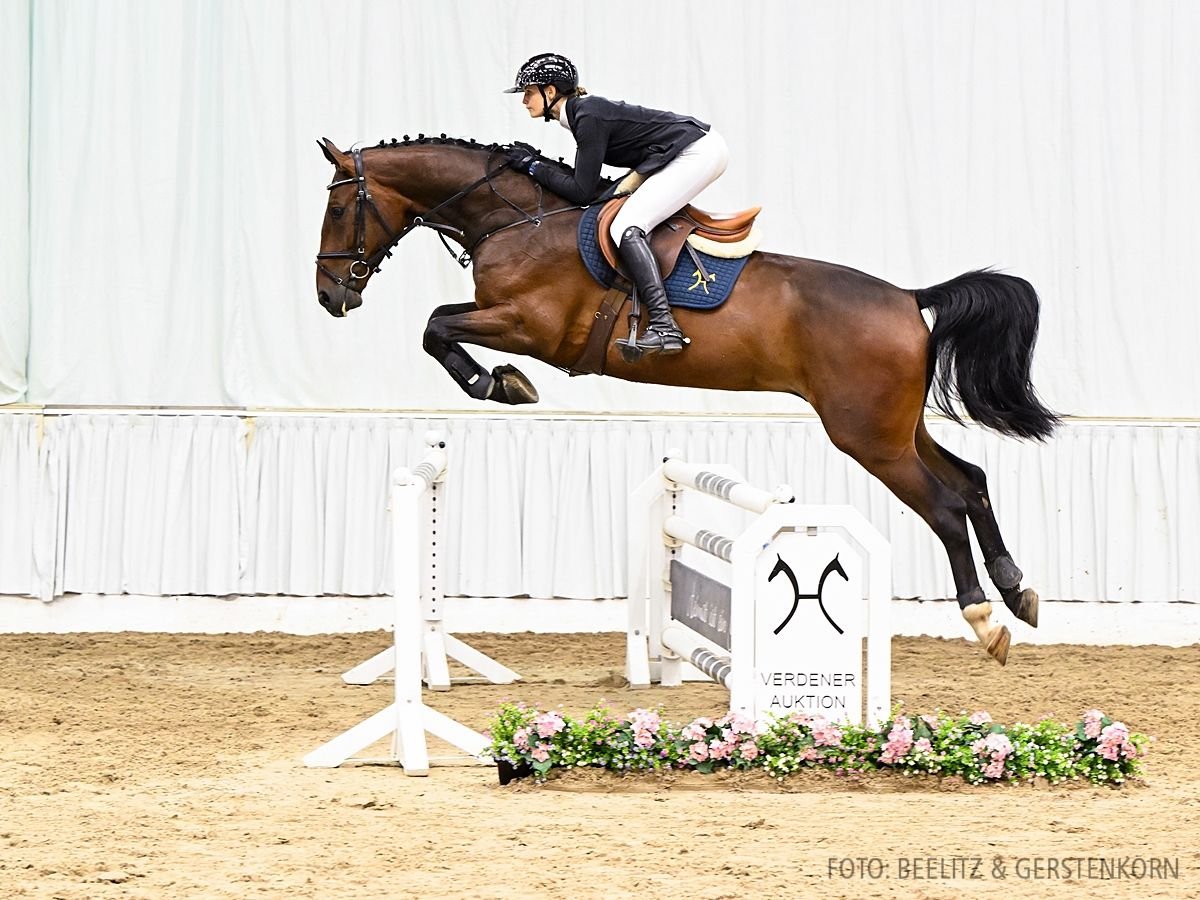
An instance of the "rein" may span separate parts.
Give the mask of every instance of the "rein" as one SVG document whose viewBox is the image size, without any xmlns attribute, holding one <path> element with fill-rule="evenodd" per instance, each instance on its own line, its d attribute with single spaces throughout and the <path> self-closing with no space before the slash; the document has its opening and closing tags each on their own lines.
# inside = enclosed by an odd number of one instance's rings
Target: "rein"
<svg viewBox="0 0 1200 900">
<path fill-rule="evenodd" d="M 355 167 L 355 176 L 330 183 L 327 187 L 328 191 L 350 184 L 356 185 L 354 250 L 319 252 L 316 257 L 318 269 L 340 286 L 367 278 L 372 273 L 378 273 L 383 260 L 392 256 L 392 250 L 400 240 L 416 228 L 425 227 L 435 231 L 447 251 L 465 269 L 472 264 L 474 250 L 488 238 L 516 226 L 528 224 L 539 227 L 544 219 L 555 214 L 587 208 L 572 206 L 546 211 L 543 206 L 543 191 L 539 184 L 537 214 L 532 215 L 508 199 L 496 188 L 491 179 L 508 169 L 507 162 L 495 169 L 488 171 L 480 178 L 431 209 L 423 216 L 415 216 L 412 222 L 397 232 L 393 232 L 379 210 L 367 188 L 362 150 L 354 148 L 351 152 Z M 509 207 L 521 214 L 522 218 L 484 233 L 459 254 L 447 242 L 447 235 L 466 241 L 465 232 L 458 227 L 429 219 L 435 213 L 467 196 L 485 183 Z M 366 214 L 368 209 L 386 233 L 387 241 L 368 258 L 365 247 Z M 351 259 L 348 276 L 344 278 L 338 276 L 321 263 L 321 259 Z"/>
</svg>

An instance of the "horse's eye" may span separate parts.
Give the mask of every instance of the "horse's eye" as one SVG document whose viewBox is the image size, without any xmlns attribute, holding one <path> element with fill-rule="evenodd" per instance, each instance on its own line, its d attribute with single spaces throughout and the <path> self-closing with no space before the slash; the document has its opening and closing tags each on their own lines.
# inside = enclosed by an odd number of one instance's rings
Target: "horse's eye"
<svg viewBox="0 0 1200 900">
<path fill-rule="evenodd" d="M 330 213 L 331 217 L 335 219 L 340 219 L 343 215 L 345 210 L 341 207 L 330 207 Z"/>
</svg>

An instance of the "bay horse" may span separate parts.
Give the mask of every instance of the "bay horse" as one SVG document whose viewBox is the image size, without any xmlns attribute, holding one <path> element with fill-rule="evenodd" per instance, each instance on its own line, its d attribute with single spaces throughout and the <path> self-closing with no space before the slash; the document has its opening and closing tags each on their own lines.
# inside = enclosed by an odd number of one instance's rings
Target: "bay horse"
<svg viewBox="0 0 1200 900">
<path fill-rule="evenodd" d="M 928 395 L 947 416 L 959 422 L 958 404 L 972 420 L 1005 435 L 1044 441 L 1060 421 L 1037 397 L 1029 377 L 1041 301 L 1027 280 L 989 270 L 971 271 L 933 287 L 908 291 L 840 264 L 754 251 L 727 302 L 712 311 L 676 310 L 679 323 L 694 340 L 681 354 L 627 361 L 610 341 L 603 373 L 634 382 L 740 391 L 776 391 L 800 396 L 814 407 L 832 443 L 863 466 L 930 526 L 946 549 L 962 614 L 989 655 L 1003 666 L 1009 653 L 1010 630 L 994 622 L 972 558 L 967 522 L 974 528 L 990 577 L 1012 615 L 1037 627 L 1038 594 L 1020 586 L 1023 575 L 1005 548 L 982 469 L 953 455 L 931 438 L 923 418 Z M 441 136 L 342 151 L 326 138 L 318 143 L 335 171 L 322 228 L 316 287 L 320 305 L 337 318 L 361 305 L 363 289 L 399 240 L 421 226 L 435 231 L 460 264 L 474 266 L 474 300 L 434 308 L 424 332 L 423 347 L 472 398 L 508 404 L 537 402 L 537 390 L 521 372 L 507 363 L 487 372 L 461 345 L 475 344 L 569 369 L 582 354 L 605 291 L 588 272 L 577 250 L 577 230 L 584 209 L 546 192 L 529 177 L 506 167 L 505 147 Z M 921 314 L 926 308 L 934 315 L 931 330 Z"/>
</svg>

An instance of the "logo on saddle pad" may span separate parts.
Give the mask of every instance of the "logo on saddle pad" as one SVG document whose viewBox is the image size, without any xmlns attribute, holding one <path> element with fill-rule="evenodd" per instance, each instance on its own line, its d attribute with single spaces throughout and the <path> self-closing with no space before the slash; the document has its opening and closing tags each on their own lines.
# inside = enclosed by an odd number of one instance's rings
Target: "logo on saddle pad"
<svg viewBox="0 0 1200 900">
<path fill-rule="evenodd" d="M 681 213 L 669 219 L 654 230 L 650 238 L 651 249 L 665 274 L 663 280 L 671 306 L 698 309 L 714 309 L 727 299 L 758 241 L 758 235 L 753 230 L 754 217 L 759 210 L 754 209 L 722 221 L 741 222 L 739 230 L 730 234 L 740 234 L 743 240 L 734 243 L 710 241 L 695 221 Z M 608 226 L 618 209 L 610 204 L 623 202 L 624 197 L 603 206 L 593 206 L 584 211 L 577 234 L 580 255 L 590 274 L 604 287 L 611 288 L 621 277 L 615 266 L 616 250 L 608 234 Z M 729 257 L 730 252 L 745 253 L 741 256 Z M 600 237 L 608 243 L 607 249 L 600 244 Z M 715 250 L 723 255 L 715 255 L 708 250 Z"/>
<path fill-rule="evenodd" d="M 718 276 L 714 273 L 707 273 L 707 278 L 705 273 L 699 267 L 691 274 L 695 280 L 693 284 L 686 289 L 690 292 L 699 287 L 703 289 L 705 294 L 709 294 L 708 282 L 715 282 Z"/>
</svg>

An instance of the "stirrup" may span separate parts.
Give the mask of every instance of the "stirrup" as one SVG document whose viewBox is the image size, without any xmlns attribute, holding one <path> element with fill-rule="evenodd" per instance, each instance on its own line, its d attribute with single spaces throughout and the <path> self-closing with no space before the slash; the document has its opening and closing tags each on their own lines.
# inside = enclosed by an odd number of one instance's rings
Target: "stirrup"
<svg viewBox="0 0 1200 900">
<path fill-rule="evenodd" d="M 690 341 L 680 330 L 667 330 L 661 331 L 654 328 L 647 328 L 637 339 L 636 345 L 643 352 L 649 354 L 673 355 L 681 352 Z"/>
</svg>

